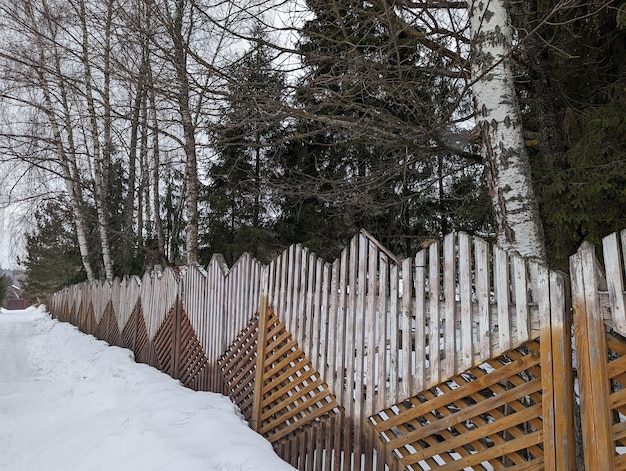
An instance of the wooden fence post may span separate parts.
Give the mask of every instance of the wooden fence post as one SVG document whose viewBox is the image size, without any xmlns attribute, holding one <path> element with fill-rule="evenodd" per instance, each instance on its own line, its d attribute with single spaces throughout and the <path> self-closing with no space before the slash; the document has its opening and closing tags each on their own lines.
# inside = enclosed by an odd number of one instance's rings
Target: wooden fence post
<svg viewBox="0 0 626 471">
<path fill-rule="evenodd" d="M 574 323 L 578 376 L 580 384 L 580 404 L 585 466 L 587 470 L 597 470 L 610 471 L 615 469 L 615 451 L 612 436 L 612 416 L 609 401 L 610 392 L 607 371 L 608 355 L 605 324 L 602 315 L 598 294 L 598 277 L 599 265 L 596 259 L 593 246 L 585 242 L 574 255 L 570 257 L 570 272 L 572 284 L 572 295 L 574 314 Z"/>
<path fill-rule="evenodd" d="M 537 266 L 536 270 L 539 295 L 541 362 L 543 397 L 544 451 L 545 471 L 573 471 L 575 467 L 575 437 L 573 421 L 573 383 L 571 349 L 571 332 L 567 317 L 569 305 L 567 298 L 567 282 L 564 274 L 551 271 L 545 266 Z"/>
<path fill-rule="evenodd" d="M 570 306 L 568 294 L 568 285 L 567 278 L 564 274 L 550 271 L 550 305 L 552 361 L 552 371 L 554 415 L 554 436 L 556 445 L 555 452 L 555 470 L 574 470 L 576 466 L 576 440 L 574 426 L 574 392 L 572 361 L 571 326 L 568 316 Z"/>
<path fill-rule="evenodd" d="M 258 322 L 257 353 L 252 412 L 252 417 L 250 422 L 250 426 L 254 431 L 258 432 L 261 425 L 261 419 L 263 392 L 263 386 L 264 366 L 266 343 L 268 308 L 268 299 L 267 292 L 263 292 L 261 299 L 261 303 Z"/>
</svg>

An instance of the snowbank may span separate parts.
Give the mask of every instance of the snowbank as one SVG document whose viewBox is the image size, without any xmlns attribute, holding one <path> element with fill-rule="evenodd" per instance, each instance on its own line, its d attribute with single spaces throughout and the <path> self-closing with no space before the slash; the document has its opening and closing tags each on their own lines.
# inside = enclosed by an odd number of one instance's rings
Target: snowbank
<svg viewBox="0 0 626 471">
<path fill-rule="evenodd" d="M 293 469 L 275 455 L 268 441 L 248 428 L 229 399 L 219 394 L 190 391 L 168 376 L 149 366 L 135 363 L 130 351 L 108 345 L 80 332 L 73 326 L 50 319 L 43 309 L 30 308 L 24 311 L 0 311 L 0 469 L 11 471 L 56 470 L 124 471 L 159 470 L 280 471 Z"/>
</svg>

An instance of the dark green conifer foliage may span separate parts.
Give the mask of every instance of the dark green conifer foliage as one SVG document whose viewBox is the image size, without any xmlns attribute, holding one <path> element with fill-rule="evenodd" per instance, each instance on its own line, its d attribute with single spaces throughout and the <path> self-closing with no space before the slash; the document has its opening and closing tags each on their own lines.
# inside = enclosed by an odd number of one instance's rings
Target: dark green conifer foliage
<svg viewBox="0 0 626 471">
<path fill-rule="evenodd" d="M 10 277 L 6 275 L 1 275 L 0 278 L 0 305 L 1 307 L 4 303 L 6 299 L 8 292 L 8 290 L 12 283 L 12 281 Z"/>
<path fill-rule="evenodd" d="M 284 98 L 285 88 L 283 75 L 274 69 L 269 49 L 258 42 L 228 69 L 229 80 L 226 104 L 222 110 L 222 120 L 210 129 L 216 152 L 208 172 L 209 182 L 203 190 L 207 211 L 202 215 L 201 258 L 206 264 L 213 253 L 222 253 L 228 263 L 234 263 L 245 251 L 266 262 L 275 252 L 275 242 L 272 228 L 273 216 L 278 204 L 267 183 L 269 176 L 275 169 L 277 155 L 282 151 L 281 138 L 284 134 L 284 125 L 280 111 Z M 262 32 L 257 28 L 254 33 L 255 37 L 262 39 Z"/>
<path fill-rule="evenodd" d="M 360 228 L 366 229 L 397 254 L 409 254 L 415 251 L 422 240 L 456 229 L 488 229 L 489 206 L 480 181 L 480 167 L 452 157 L 439 146 L 438 137 L 443 125 L 437 122 L 446 114 L 450 103 L 462 101 L 456 82 L 422 70 L 425 63 L 445 68 L 447 59 L 436 56 L 420 45 L 418 32 L 405 29 L 381 2 L 352 1 L 347 2 L 325 1 L 306 2 L 315 16 L 302 27 L 299 48 L 306 68 L 296 93 L 297 104 L 311 117 L 298 120 L 295 137 L 282 157 L 279 176 L 272 181 L 284 198 L 277 229 L 282 239 L 300 242 L 327 257 L 335 255 Z M 456 177 L 464 179 L 461 185 L 452 184 Z M 462 219 L 466 216 L 479 218 L 472 222 Z M 468 210 L 469 206 L 481 208 L 476 211 Z M 459 200 L 461 187 L 466 193 Z"/>
<path fill-rule="evenodd" d="M 521 56 L 526 75 L 518 85 L 525 112 L 524 127 L 530 134 L 530 148 L 550 262 L 566 270 L 569 257 L 585 239 L 597 245 L 603 236 L 626 227 L 626 63 L 626 31 L 619 27 L 619 5 L 624 3 L 620 0 L 608 2 L 586 2 L 558 10 L 547 23 L 538 23 L 555 6 L 554 2 L 527 2 L 534 10 L 534 23 L 525 18 L 524 29 L 535 30 L 536 39 L 530 38 L 523 44 L 529 57 Z M 536 132 L 538 141 L 532 140 Z"/>
<path fill-rule="evenodd" d="M 49 200 L 34 212 L 36 227 L 31 234 L 27 235 L 26 249 L 28 254 L 26 259 L 19 262 L 25 267 L 26 275 L 24 282 L 24 289 L 33 299 L 37 298 L 44 299 L 52 293 L 66 286 L 86 280 L 71 219 L 71 213 L 63 200 Z"/>
</svg>

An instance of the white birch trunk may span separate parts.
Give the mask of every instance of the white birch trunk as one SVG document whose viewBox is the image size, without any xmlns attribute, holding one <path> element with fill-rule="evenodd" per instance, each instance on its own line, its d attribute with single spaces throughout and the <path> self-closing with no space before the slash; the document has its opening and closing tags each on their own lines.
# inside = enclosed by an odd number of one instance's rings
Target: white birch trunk
<svg viewBox="0 0 626 471">
<path fill-rule="evenodd" d="M 512 30 L 505 0 L 475 0 L 471 3 L 470 22 L 472 42 L 472 70 L 474 106 L 477 123 L 481 131 L 482 143 L 482 153 L 485 165 L 485 174 L 491 198 L 498 244 L 506 250 L 514 250 L 525 256 L 545 260 L 545 250 L 543 232 L 537 203 L 534 193 L 529 161 L 522 132 L 520 112 L 515 93 L 510 57 L 512 49 Z"/>
<path fill-rule="evenodd" d="M 198 262 L 198 239 L 199 235 L 198 220 L 198 186 L 197 163 L 195 132 L 195 126 L 193 122 L 189 100 L 190 94 L 190 87 L 187 69 L 187 53 L 185 49 L 185 42 L 183 36 L 183 22 L 185 3 L 181 0 L 175 0 L 175 14 L 170 26 L 173 45 L 173 54 L 172 58 L 176 72 L 178 106 L 184 138 L 184 149 L 186 157 L 185 173 L 186 191 L 186 211 L 187 215 L 186 232 L 186 242 L 187 264 L 194 264 Z"/>
<path fill-rule="evenodd" d="M 107 149 L 104 150 L 105 156 L 99 142 L 100 136 L 95 101 L 92 88 L 91 58 L 90 56 L 86 6 L 84 1 L 80 1 L 79 5 L 82 34 L 82 60 L 84 68 L 85 91 L 92 136 L 91 136 L 94 158 L 94 183 L 95 189 L 94 196 L 96 208 L 105 277 L 107 281 L 113 281 L 113 264 L 108 233 L 108 224 L 106 212 L 107 202 L 106 186 L 107 182 L 107 162 L 105 162 Z M 110 129 L 105 132 L 105 145 L 110 144 L 106 140 L 110 138 Z M 106 35 L 110 35 L 110 25 L 107 25 Z M 109 97 L 105 96 L 105 102 Z M 105 127 L 111 123 L 105 123 Z"/>
<path fill-rule="evenodd" d="M 45 73 L 45 47 L 41 38 L 47 36 L 40 33 L 40 26 L 32 13 L 32 5 L 26 4 L 26 9 L 32 30 L 36 35 L 36 44 L 41 63 L 35 66 L 36 74 L 44 99 L 45 106 L 44 111 L 50 124 L 54 139 L 53 145 L 56 149 L 60 167 L 72 209 L 81 259 L 88 281 L 95 281 L 95 276 L 90 261 L 90 252 L 87 237 L 87 228 L 86 219 L 83 209 L 83 203 L 81 193 L 81 181 L 76 160 L 76 151 L 73 134 L 66 89 L 62 79 L 60 63 L 60 54 L 56 46 L 56 42 L 53 41 L 54 75 L 58 81 L 60 103 L 62 107 L 62 114 L 56 113 L 52 98 L 53 94 L 50 88 L 49 80 Z M 53 32 L 54 28 L 49 23 L 51 15 L 46 15 L 48 30 Z M 63 134 L 62 129 L 64 129 L 67 141 L 68 152 L 63 143 Z M 47 12 L 47 3 L 43 1 L 43 7 Z"/>
</svg>

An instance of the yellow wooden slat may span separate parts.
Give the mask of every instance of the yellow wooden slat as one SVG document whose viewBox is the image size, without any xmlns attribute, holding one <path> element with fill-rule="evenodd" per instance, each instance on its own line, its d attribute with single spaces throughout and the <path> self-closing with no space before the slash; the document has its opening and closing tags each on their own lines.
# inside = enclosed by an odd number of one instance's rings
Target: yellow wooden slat
<svg viewBox="0 0 626 471">
<path fill-rule="evenodd" d="M 332 396 L 323 396 L 319 398 L 315 397 L 303 397 L 299 399 L 300 404 L 292 404 L 291 408 L 283 409 L 281 414 L 276 416 L 271 420 L 264 423 L 261 428 L 261 433 L 266 433 L 272 430 L 281 428 L 281 424 L 294 423 L 299 423 L 301 426 L 311 421 L 317 410 L 324 409 L 329 410 L 337 406 L 333 400 Z"/>
<path fill-rule="evenodd" d="M 300 372 L 304 375 L 308 372 L 305 370 L 310 370 L 310 363 L 301 358 L 301 352 L 293 351 L 291 355 L 285 358 L 284 362 L 290 366 L 286 366 L 274 369 L 275 368 L 266 369 L 266 376 L 263 381 L 262 387 L 266 390 L 276 387 L 275 385 L 281 386 L 284 381 Z M 272 374 L 270 377 L 267 372 L 269 370 Z"/>
<path fill-rule="evenodd" d="M 539 416 L 541 412 L 541 404 L 538 404 L 523 411 L 507 416 L 508 421 L 499 420 L 457 436 L 440 443 L 438 445 L 419 450 L 401 460 L 404 465 L 408 465 L 416 463 L 426 458 L 455 450 L 473 441 L 484 437 L 485 435 L 498 433 L 524 422 L 529 415 L 535 416 Z M 516 441 L 510 440 L 506 443 Z M 391 446 L 394 446 L 392 441 Z"/>
<path fill-rule="evenodd" d="M 498 457 L 507 455 L 542 442 L 543 438 L 543 431 L 539 431 L 525 435 L 519 439 L 514 441 L 510 441 L 489 448 L 485 451 L 462 458 L 446 465 L 440 467 L 437 471 L 456 471 L 461 470 L 479 463 L 488 461 Z"/>
<path fill-rule="evenodd" d="M 626 356 L 626 342 L 623 341 L 612 335 L 607 333 L 607 345 L 609 349 L 617 353 L 621 356 Z"/>
<path fill-rule="evenodd" d="M 305 401 L 310 398 L 309 393 L 315 390 L 318 390 L 319 386 L 323 384 L 321 380 L 318 380 L 299 390 L 292 389 L 296 386 L 291 383 L 289 385 L 293 394 L 291 395 L 282 395 L 274 394 L 270 397 L 274 400 L 279 398 L 277 403 L 272 407 L 268 409 L 264 409 L 261 419 L 262 420 L 279 413 L 280 411 L 288 406 L 293 405 L 295 401 Z M 325 396 L 321 396 L 320 399 L 324 397 Z"/>
<path fill-rule="evenodd" d="M 449 397 L 439 397 L 428 403 L 423 404 L 418 407 L 412 408 L 377 426 L 376 429 L 379 433 L 387 428 L 391 428 L 402 422 L 418 417 L 428 411 L 428 409 L 435 409 L 441 407 L 447 403 L 461 398 L 465 395 L 485 389 L 491 385 L 508 377 L 525 370 L 539 363 L 540 360 L 538 352 L 533 352 L 515 362 L 510 363 L 485 376 L 478 378 L 467 385 L 467 389 L 457 389 L 452 392 Z M 382 427 L 383 423 L 386 428 Z"/>
<path fill-rule="evenodd" d="M 400 448 L 392 449 L 387 442 L 387 447 L 394 452 L 400 457 L 405 457 L 411 454 L 412 452 L 403 447 Z M 439 440 L 433 436 L 429 436 L 422 439 L 428 446 L 436 446 L 439 442 Z M 395 428 L 401 433 L 409 433 L 410 429 L 407 423 L 402 423 Z M 444 440 L 447 440 L 453 438 L 452 432 L 444 428 L 440 433 Z M 432 468 L 436 468 L 438 465 L 436 461 L 431 457 L 427 457 L 424 461 Z M 405 411 L 410 407 L 405 403 L 396 404 L 396 406 L 400 414 Z M 436 396 L 427 390 L 421 393 L 427 400 L 431 400 Z M 436 420 L 436 415 L 431 411 L 423 416 L 428 420 Z M 470 452 L 464 448 L 459 448 L 458 453 L 462 456 L 469 456 Z M 478 443 L 477 448 L 482 450 L 488 448 L 483 444 Z M 440 412 L 449 415 L 453 413 L 444 408 Z M 448 460 L 454 460 L 445 454 L 439 456 L 442 459 L 447 456 Z M 414 403 L 419 400 L 414 397 L 409 400 Z"/>
<path fill-rule="evenodd" d="M 292 380 L 281 387 L 270 392 L 267 389 L 267 384 L 264 388 L 264 399 L 261 405 L 265 408 L 277 397 L 281 397 L 289 391 L 298 387 L 304 382 L 308 381 L 312 384 L 316 384 L 316 386 L 321 386 L 322 384 L 325 389 L 327 387 L 319 377 L 316 378 L 315 375 L 308 376 L 304 375 L 296 375 Z"/>
<path fill-rule="evenodd" d="M 451 427 L 459 423 L 473 418 L 481 414 L 489 413 L 491 410 L 506 404 L 519 398 L 541 389 L 541 380 L 535 380 L 521 386 L 491 397 L 446 417 L 424 426 L 390 443 L 393 447 L 405 445 L 418 440 L 427 435 L 431 435 L 437 433 L 442 429 Z M 507 417 L 517 416 L 516 414 Z"/>
<path fill-rule="evenodd" d="M 267 438 L 272 443 L 300 428 L 304 426 L 309 422 L 314 420 L 333 410 L 337 405 L 332 403 L 328 403 L 323 407 L 316 410 L 308 416 L 306 421 L 298 421 L 287 426 L 274 433 L 268 435 Z"/>
</svg>

